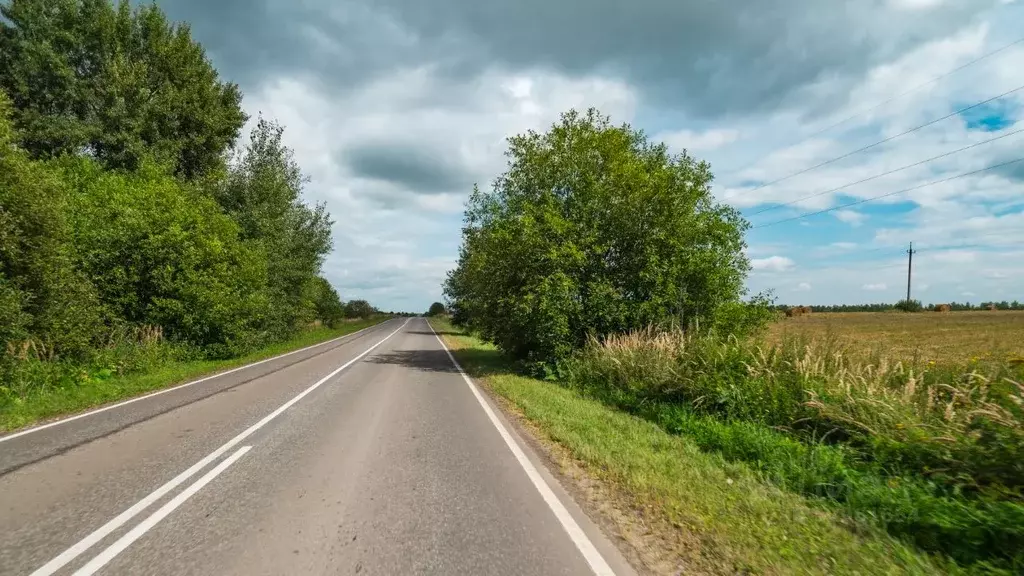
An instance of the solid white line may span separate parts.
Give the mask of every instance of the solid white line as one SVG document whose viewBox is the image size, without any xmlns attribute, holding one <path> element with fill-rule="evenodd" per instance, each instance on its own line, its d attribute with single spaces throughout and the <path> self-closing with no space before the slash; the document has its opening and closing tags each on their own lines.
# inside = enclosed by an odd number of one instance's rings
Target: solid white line
<svg viewBox="0 0 1024 576">
<path fill-rule="evenodd" d="M 244 446 L 208 472 L 120 538 L 78 570 L 74 572 L 74 576 L 90 576 L 113 559 L 187 500 L 229 467 L 251 449 L 251 446 Z"/>
<path fill-rule="evenodd" d="M 25 435 L 36 432 L 103 412 L 153 397 L 197 384 L 258 365 L 305 351 L 356 335 L 371 328 L 383 325 L 386 321 L 316 344 L 221 372 L 193 381 L 185 383 L 169 388 L 163 389 L 117 403 L 51 422 L 4 436 L 0 436 L 0 443 Z"/>
<path fill-rule="evenodd" d="M 556 495 L 495 414 L 476 386 L 463 369 L 441 338 L 427 320 L 428 325 L 454 365 L 462 376 L 486 414 L 534 485 L 591 568 L 596 576 L 615 576 L 614 572 L 603 557 Z"/>
<path fill-rule="evenodd" d="M 333 371 L 241 433 L 147 496 L 96 530 L 32 573 L 32 576 L 49 576 L 126 523 L 132 518 L 174 489 L 285 411 L 327 381 L 369 353 L 402 329 L 410 320 L 406 320 L 400 327 L 352 359 Z"/>
</svg>

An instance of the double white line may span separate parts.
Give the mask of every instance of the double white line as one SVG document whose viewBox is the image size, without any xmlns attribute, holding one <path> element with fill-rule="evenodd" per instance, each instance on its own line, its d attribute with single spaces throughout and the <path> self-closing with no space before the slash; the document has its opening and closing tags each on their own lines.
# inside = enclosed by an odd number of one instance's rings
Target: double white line
<svg viewBox="0 0 1024 576">
<path fill-rule="evenodd" d="M 32 573 L 32 576 L 50 576 L 125 524 L 140 513 L 242 442 L 333 377 L 368 354 L 402 329 L 409 320 L 401 326 L 352 359 L 330 373 L 175 477 Z M 112 544 L 76 572 L 76 576 L 92 575 L 164 518 L 250 450 L 252 446 L 243 446 Z"/>
</svg>

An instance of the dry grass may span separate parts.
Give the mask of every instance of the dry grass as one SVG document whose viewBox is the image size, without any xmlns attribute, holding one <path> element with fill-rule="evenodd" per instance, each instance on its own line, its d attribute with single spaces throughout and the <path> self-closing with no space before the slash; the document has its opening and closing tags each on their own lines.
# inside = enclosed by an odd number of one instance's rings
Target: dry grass
<svg viewBox="0 0 1024 576">
<path fill-rule="evenodd" d="M 868 313 L 815 313 L 801 317 L 785 318 L 772 325 L 768 338 L 776 343 L 791 338 L 825 339 L 835 338 L 852 350 L 874 355 L 883 350 L 886 356 L 909 359 L 917 358 L 925 362 L 967 361 L 973 358 L 997 357 L 1001 359 L 1024 357 L 1024 311 L 971 311 L 946 313 L 924 312 L 911 314 L 892 312 Z"/>
</svg>

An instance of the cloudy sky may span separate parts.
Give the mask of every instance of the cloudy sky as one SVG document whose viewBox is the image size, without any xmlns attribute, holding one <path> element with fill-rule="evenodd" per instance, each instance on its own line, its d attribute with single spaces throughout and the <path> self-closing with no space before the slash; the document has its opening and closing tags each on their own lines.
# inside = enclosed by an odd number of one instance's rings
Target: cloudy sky
<svg viewBox="0 0 1024 576">
<path fill-rule="evenodd" d="M 457 256 L 463 203 L 474 182 L 485 186 L 504 169 L 504 137 L 530 129 L 544 129 L 568 108 L 596 106 L 617 122 L 629 122 L 678 151 L 684 148 L 713 164 L 716 197 L 743 210 L 754 227 L 747 238 L 754 271 L 749 280 L 750 291 L 773 290 L 780 302 L 812 304 L 898 300 L 905 291 L 907 242 L 915 243 L 915 296 L 927 302 L 1024 298 L 1024 162 L 1008 164 L 1024 154 L 1024 41 L 1001 50 L 1024 35 L 1024 2 L 1001 0 L 495 0 L 157 0 L 173 19 L 187 21 L 224 77 L 242 85 L 246 110 L 278 119 L 286 126 L 286 139 L 310 178 L 308 198 L 326 201 L 335 219 L 334 248 L 325 271 L 345 299 L 364 298 L 385 309 L 421 311 L 440 296 L 440 283 Z"/>
</svg>

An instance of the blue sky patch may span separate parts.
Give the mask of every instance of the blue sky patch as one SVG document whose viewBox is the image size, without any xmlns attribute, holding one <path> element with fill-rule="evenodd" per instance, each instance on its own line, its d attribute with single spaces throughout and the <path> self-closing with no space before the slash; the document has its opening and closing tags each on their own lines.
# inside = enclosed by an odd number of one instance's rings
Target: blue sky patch
<svg viewBox="0 0 1024 576">
<path fill-rule="evenodd" d="M 1004 100 L 999 100 L 970 109 L 959 114 L 964 120 L 966 127 L 971 130 L 996 131 L 1013 124 L 1018 110 L 1017 106 L 1012 102 Z"/>
</svg>

